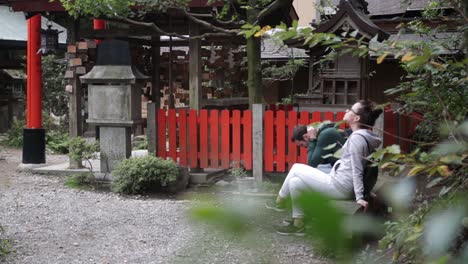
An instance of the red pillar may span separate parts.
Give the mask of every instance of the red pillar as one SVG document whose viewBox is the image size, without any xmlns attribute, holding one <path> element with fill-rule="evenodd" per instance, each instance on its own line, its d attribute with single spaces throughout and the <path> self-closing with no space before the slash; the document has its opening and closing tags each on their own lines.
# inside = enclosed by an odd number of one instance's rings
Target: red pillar
<svg viewBox="0 0 468 264">
<path fill-rule="evenodd" d="M 41 17 L 39 13 L 28 19 L 28 31 L 27 54 L 27 128 L 42 128 L 42 115 L 41 117 L 42 109 L 42 72 L 41 53 L 39 53 L 41 38 Z"/>
<path fill-rule="evenodd" d="M 41 18 L 40 14 L 36 14 L 28 19 L 27 61 L 27 114 L 26 127 L 23 132 L 23 164 L 36 164 L 45 163 L 45 131 L 42 127 L 42 73 L 41 54 L 39 53 L 41 38 Z"/>
<path fill-rule="evenodd" d="M 101 30 L 105 29 L 106 25 L 106 21 L 104 20 L 98 19 L 94 19 L 93 22 L 93 29 L 96 30 Z M 101 40 L 95 40 L 97 45 L 101 43 Z"/>
</svg>

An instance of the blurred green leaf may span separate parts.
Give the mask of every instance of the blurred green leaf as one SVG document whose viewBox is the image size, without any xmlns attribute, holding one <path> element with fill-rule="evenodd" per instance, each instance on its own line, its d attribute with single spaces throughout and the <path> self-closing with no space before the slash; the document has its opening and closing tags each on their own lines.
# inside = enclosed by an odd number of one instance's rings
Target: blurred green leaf
<svg viewBox="0 0 468 264">
<path fill-rule="evenodd" d="M 236 211 L 232 208 L 218 207 L 211 205 L 206 205 L 198 207 L 191 209 L 191 214 L 192 218 L 198 221 L 203 222 L 209 223 L 213 225 L 221 228 L 226 231 L 236 235 L 242 235 L 249 231 L 248 219 L 246 215 L 245 215 L 240 212 Z"/>
<path fill-rule="evenodd" d="M 305 230 L 312 236 L 319 241 L 323 242 L 324 246 L 337 254 L 348 253 L 350 249 L 350 239 L 344 229 L 344 215 L 338 211 L 338 209 L 331 204 L 330 199 L 316 192 L 303 192 L 298 199 L 298 203 L 304 212 L 304 218 L 307 222 L 305 223 L 311 228 Z"/>
<path fill-rule="evenodd" d="M 426 254 L 433 257 L 439 257 L 445 254 L 461 229 L 463 217 L 465 216 L 465 206 L 454 206 L 439 212 L 434 212 L 425 223 L 424 230 L 424 245 L 423 247 Z"/>
</svg>

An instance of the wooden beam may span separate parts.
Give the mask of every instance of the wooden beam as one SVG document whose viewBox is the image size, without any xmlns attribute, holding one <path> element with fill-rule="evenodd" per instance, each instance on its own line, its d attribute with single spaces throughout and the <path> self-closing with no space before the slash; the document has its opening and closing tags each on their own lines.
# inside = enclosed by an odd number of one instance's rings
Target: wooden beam
<svg viewBox="0 0 468 264">
<path fill-rule="evenodd" d="M 201 98 L 202 96 L 201 79 L 202 62 L 201 57 L 201 40 L 197 39 L 198 40 L 190 40 L 189 43 L 189 91 L 190 109 L 201 110 Z M 200 25 L 193 22 L 189 22 L 189 29 L 190 35 L 198 35 L 200 32 Z"/>
<path fill-rule="evenodd" d="M 161 89 L 160 70 L 161 59 L 160 52 L 160 38 L 158 37 L 153 37 L 152 40 L 152 63 L 153 67 L 152 72 L 152 82 L 151 99 L 154 104 L 156 109 L 160 108 Z"/>
<path fill-rule="evenodd" d="M 71 79 L 70 79 L 69 83 L 72 87 L 72 91 L 69 98 L 69 129 L 70 137 L 82 136 L 83 133 L 82 128 L 81 102 L 82 93 L 81 88 L 81 83 L 78 76 L 76 75 Z M 68 30 L 69 34 L 67 42 L 68 44 L 77 43 L 75 42 L 80 39 L 77 33 L 79 30 L 79 20 L 76 20 L 73 27 Z"/>
</svg>

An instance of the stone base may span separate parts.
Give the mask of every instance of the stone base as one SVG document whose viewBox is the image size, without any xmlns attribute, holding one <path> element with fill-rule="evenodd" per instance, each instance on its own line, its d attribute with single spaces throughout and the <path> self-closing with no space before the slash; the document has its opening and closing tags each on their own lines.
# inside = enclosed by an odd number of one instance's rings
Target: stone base
<svg viewBox="0 0 468 264">
<path fill-rule="evenodd" d="M 102 173 L 108 173 L 114 170 L 117 165 L 125 159 L 131 156 L 131 127 L 112 127 L 100 126 L 100 168 Z"/>
<path fill-rule="evenodd" d="M 35 169 L 40 168 L 48 165 L 44 163 L 38 164 L 28 164 L 22 163 L 18 165 L 17 170 L 17 171 L 22 172 L 30 172 L 34 170 Z"/>
</svg>

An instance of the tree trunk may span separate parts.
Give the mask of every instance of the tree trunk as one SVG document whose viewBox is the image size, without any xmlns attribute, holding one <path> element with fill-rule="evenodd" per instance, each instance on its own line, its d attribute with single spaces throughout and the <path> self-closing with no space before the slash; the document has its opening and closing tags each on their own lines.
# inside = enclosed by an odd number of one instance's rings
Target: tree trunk
<svg viewBox="0 0 468 264">
<path fill-rule="evenodd" d="M 249 104 L 251 108 L 254 103 L 262 103 L 263 101 L 262 77 L 261 70 L 261 47 L 260 49 L 261 42 L 261 38 L 251 36 L 247 41 L 246 49 L 247 49 L 248 80 L 247 82 L 249 97 Z M 255 9 L 247 10 L 247 22 L 251 24 L 255 22 L 258 15 L 259 11 Z M 256 0 L 249 1 L 249 6 L 255 6 Z"/>
</svg>

